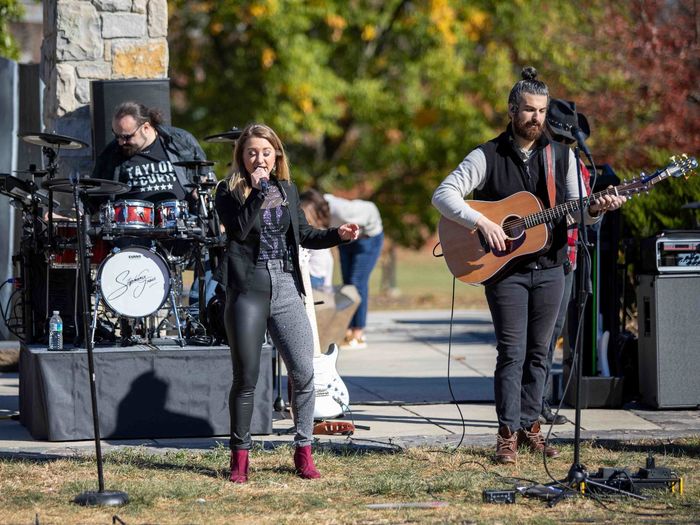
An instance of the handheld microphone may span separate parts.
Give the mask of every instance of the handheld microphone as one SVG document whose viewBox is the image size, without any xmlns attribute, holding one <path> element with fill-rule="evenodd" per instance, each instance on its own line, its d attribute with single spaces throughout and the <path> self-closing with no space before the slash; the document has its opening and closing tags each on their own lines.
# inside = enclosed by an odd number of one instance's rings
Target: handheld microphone
<svg viewBox="0 0 700 525">
<path fill-rule="evenodd" d="M 260 182 L 261 192 L 265 195 L 268 193 L 269 189 L 269 179 L 265 178 L 260 180 Z"/>
</svg>

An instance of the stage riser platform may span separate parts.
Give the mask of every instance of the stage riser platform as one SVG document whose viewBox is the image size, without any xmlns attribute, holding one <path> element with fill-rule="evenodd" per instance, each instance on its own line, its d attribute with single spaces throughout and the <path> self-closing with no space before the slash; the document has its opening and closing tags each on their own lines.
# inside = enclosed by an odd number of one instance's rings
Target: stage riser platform
<svg viewBox="0 0 700 525">
<path fill-rule="evenodd" d="M 95 348 L 94 359 L 101 437 L 107 439 L 135 439 L 228 436 L 230 431 L 228 400 L 232 379 L 232 367 L 229 348 L 225 346 L 212 347 L 178 346 L 158 347 L 137 346 L 126 348 Z M 36 440 L 65 441 L 94 439 L 87 355 L 84 349 L 56 352 L 47 350 L 42 346 L 22 346 L 20 353 L 20 421 Z M 252 434 L 268 434 L 272 432 L 272 347 L 266 344 L 262 349 L 260 373 L 255 394 L 255 405 L 251 429 Z"/>
</svg>

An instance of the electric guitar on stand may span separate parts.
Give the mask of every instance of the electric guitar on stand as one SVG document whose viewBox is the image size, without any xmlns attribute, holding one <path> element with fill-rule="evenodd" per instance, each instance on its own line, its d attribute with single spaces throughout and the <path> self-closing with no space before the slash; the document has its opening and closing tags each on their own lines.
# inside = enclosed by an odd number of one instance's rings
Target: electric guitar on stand
<svg viewBox="0 0 700 525">
<path fill-rule="evenodd" d="M 342 416 L 349 407 L 349 392 L 337 371 L 336 367 L 339 351 L 338 346 L 334 343 L 329 346 L 327 353 L 323 354 L 321 350 L 309 270 L 309 260 L 310 256 L 309 251 L 301 248 L 299 259 L 302 278 L 306 294 L 305 308 L 312 329 L 314 348 L 314 357 L 313 361 L 314 375 L 315 399 L 314 419 L 321 420 Z"/>
<path fill-rule="evenodd" d="M 470 229 L 444 217 L 440 219 L 438 230 L 443 253 L 450 272 L 461 281 L 471 284 L 485 284 L 497 280 L 517 261 L 523 257 L 545 251 L 551 243 L 550 223 L 580 210 L 579 201 L 574 200 L 546 209 L 536 196 L 523 190 L 499 201 L 467 201 L 469 205 L 503 228 L 507 236 L 505 251 L 492 250 L 480 231 Z M 627 196 L 650 191 L 656 183 L 669 177 L 680 177 L 699 167 L 696 158 L 683 156 L 673 157 L 668 165 L 650 175 L 643 174 L 632 180 L 594 194 L 583 199 L 583 206 L 587 207 L 598 198 L 607 194 Z"/>
</svg>

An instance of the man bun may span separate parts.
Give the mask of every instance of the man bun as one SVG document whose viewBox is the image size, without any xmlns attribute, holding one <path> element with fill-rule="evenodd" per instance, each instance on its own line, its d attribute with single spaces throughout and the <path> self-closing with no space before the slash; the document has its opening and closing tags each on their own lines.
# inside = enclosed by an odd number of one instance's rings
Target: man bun
<svg viewBox="0 0 700 525">
<path fill-rule="evenodd" d="M 527 66 L 522 69 L 521 76 L 523 80 L 535 80 L 537 77 L 538 73 L 536 69 L 531 66 Z"/>
</svg>

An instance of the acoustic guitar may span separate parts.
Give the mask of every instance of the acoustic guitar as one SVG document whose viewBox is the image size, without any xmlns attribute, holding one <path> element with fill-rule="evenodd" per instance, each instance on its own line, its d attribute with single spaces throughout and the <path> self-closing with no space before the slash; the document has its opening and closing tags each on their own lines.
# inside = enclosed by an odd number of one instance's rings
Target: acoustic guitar
<svg viewBox="0 0 700 525">
<path fill-rule="evenodd" d="M 507 235 L 505 251 L 493 250 L 479 230 L 472 230 L 445 217 L 441 218 L 438 226 L 439 238 L 445 260 L 450 271 L 457 279 L 470 284 L 487 284 L 498 280 L 518 261 L 524 257 L 546 251 L 551 244 L 551 223 L 570 214 L 575 214 L 580 208 L 579 200 L 573 200 L 545 210 L 541 201 L 533 194 L 523 191 L 498 201 L 486 201 L 470 200 L 466 201 L 471 207 L 502 227 Z M 651 190 L 655 184 L 669 177 L 687 176 L 699 166 L 695 158 L 684 156 L 672 157 L 668 165 L 650 175 L 642 174 L 638 177 L 615 187 L 609 188 L 582 199 L 585 208 L 604 195 L 630 196 Z"/>
</svg>

